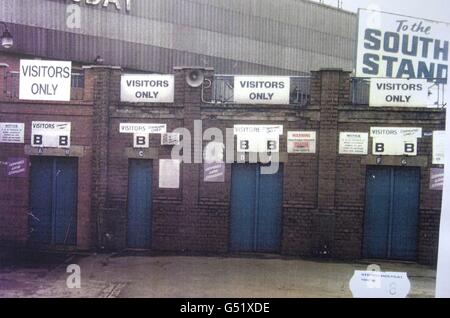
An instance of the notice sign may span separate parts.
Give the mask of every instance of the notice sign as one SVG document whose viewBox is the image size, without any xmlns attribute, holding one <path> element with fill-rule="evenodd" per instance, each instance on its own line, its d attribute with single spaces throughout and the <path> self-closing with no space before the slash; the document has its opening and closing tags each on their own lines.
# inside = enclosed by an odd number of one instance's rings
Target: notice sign
<svg viewBox="0 0 450 318">
<path fill-rule="evenodd" d="M 204 182 L 212 182 L 210 183 L 217 182 L 224 182 L 225 180 L 225 163 L 205 163 L 204 166 Z"/>
<path fill-rule="evenodd" d="M 28 160 L 25 158 L 8 158 L 8 159 L 6 167 L 6 175 L 9 177 L 17 177 L 21 178 L 26 177 L 28 164 Z"/>
<path fill-rule="evenodd" d="M 445 164 L 445 140 L 446 132 L 444 131 L 434 131 L 433 134 L 433 155 L 432 164 Z"/>
<path fill-rule="evenodd" d="M 136 123 L 120 123 L 120 125 L 119 129 L 120 133 L 146 134 L 159 134 L 166 133 L 167 125 L 165 124 L 156 124 Z"/>
<path fill-rule="evenodd" d="M 174 99 L 174 76 L 170 75 L 148 74 L 144 75 L 132 74 L 125 74 L 121 76 L 121 102 L 146 103 L 173 103 Z"/>
<path fill-rule="evenodd" d="M 368 155 L 368 133 L 350 132 L 341 132 L 339 139 L 339 154 L 358 155 Z"/>
<path fill-rule="evenodd" d="M 24 123 L 0 123 L 0 143 L 24 143 Z"/>
<path fill-rule="evenodd" d="M 411 285 L 406 273 L 402 272 L 388 272 L 366 271 L 356 271 L 350 281 L 349 286 L 354 298 L 406 298 L 411 290 Z"/>
<path fill-rule="evenodd" d="M 432 106 L 436 102 L 435 98 L 431 93 L 429 96 L 429 92 L 432 88 L 432 86 L 437 87 L 435 84 L 426 82 L 428 80 L 412 79 L 409 80 L 405 79 L 374 79 L 376 78 L 370 80 L 370 91 L 369 106 L 376 107 L 381 107 L 385 106 L 392 107 L 423 107 Z"/>
<path fill-rule="evenodd" d="M 70 148 L 71 128 L 71 122 L 36 122 L 32 121 L 31 144 L 32 147 L 44 147 L 65 148 Z"/>
<path fill-rule="evenodd" d="M 359 13 L 356 76 L 361 77 L 423 78 L 447 78 L 449 61 L 449 44 L 450 24 L 386 13 L 375 11 L 360 9 Z"/>
<path fill-rule="evenodd" d="M 288 131 L 287 144 L 288 153 L 299 153 L 312 154 L 316 153 L 316 132 L 308 131 Z"/>
<path fill-rule="evenodd" d="M 417 139 L 422 137 L 422 128 L 406 128 L 384 127 L 375 127 L 371 129 L 371 137 L 373 137 L 373 147 L 372 152 L 374 155 L 413 156 L 417 156 Z"/>
<path fill-rule="evenodd" d="M 440 168 L 431 168 L 430 171 L 430 190 L 435 191 L 441 191 L 443 190 L 444 178 L 444 169 Z"/>
<path fill-rule="evenodd" d="M 31 60 L 20 60 L 20 78 L 19 99 L 24 100 L 66 101 L 70 101 L 71 91 L 71 62 L 63 61 Z"/>
<path fill-rule="evenodd" d="M 289 104 L 290 96 L 290 77 L 252 76 L 234 76 L 234 102 L 238 104 Z"/>
</svg>

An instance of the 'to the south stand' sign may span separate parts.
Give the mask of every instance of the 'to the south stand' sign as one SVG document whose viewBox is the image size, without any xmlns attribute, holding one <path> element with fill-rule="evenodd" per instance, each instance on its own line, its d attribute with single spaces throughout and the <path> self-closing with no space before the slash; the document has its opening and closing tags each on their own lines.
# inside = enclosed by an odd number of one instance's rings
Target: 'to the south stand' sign
<svg viewBox="0 0 450 318">
<path fill-rule="evenodd" d="M 422 19 L 363 9 L 359 9 L 359 19 L 356 72 L 356 77 L 420 78 L 437 78 L 446 79 L 448 75 L 449 57 L 449 44 L 450 24 Z"/>
<path fill-rule="evenodd" d="M 20 78 L 19 99 L 24 100 L 66 101 L 70 101 L 71 91 L 71 62 L 65 61 L 31 60 L 20 60 Z"/>
<path fill-rule="evenodd" d="M 289 104 L 290 96 L 290 77 L 257 76 L 234 76 L 234 102 L 238 104 Z"/>
<path fill-rule="evenodd" d="M 121 78 L 121 102 L 130 102 L 137 103 L 141 102 L 158 103 L 173 103 L 174 99 L 174 75 L 145 74 L 143 75 L 137 74 L 124 74 Z"/>
</svg>

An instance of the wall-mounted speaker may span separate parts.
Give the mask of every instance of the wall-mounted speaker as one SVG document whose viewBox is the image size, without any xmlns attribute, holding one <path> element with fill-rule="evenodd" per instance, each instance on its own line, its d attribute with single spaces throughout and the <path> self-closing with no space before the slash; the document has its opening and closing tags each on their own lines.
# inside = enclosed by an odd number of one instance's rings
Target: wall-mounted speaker
<svg viewBox="0 0 450 318">
<path fill-rule="evenodd" d="M 186 80 L 187 84 L 191 87 L 199 87 L 203 84 L 204 80 L 204 72 L 200 70 L 194 69 L 190 70 L 188 70 L 186 74 Z"/>
</svg>

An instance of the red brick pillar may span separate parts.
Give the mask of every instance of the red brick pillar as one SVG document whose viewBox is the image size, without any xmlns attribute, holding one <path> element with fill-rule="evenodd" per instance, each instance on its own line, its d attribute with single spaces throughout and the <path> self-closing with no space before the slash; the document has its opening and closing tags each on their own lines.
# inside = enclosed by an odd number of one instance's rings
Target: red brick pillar
<svg viewBox="0 0 450 318">
<path fill-rule="evenodd" d="M 107 213 L 108 172 L 109 135 L 110 108 L 114 106 L 119 102 L 120 94 L 120 81 L 121 67 L 99 66 L 85 66 L 85 100 L 93 100 L 92 167 L 91 211 L 94 222 L 92 222 L 93 232 L 97 234 L 97 247 L 102 248 L 113 246 L 111 233 L 113 232 L 109 225 L 105 221 L 109 218 L 105 218 L 105 213 Z"/>
<path fill-rule="evenodd" d="M 311 95 L 312 105 L 320 107 L 320 127 L 318 139 L 319 143 L 318 148 L 319 159 L 318 176 L 318 206 L 317 213 L 312 217 L 313 223 L 312 229 L 313 235 L 313 251 L 329 257 L 332 251 L 335 213 L 336 177 L 336 164 L 338 152 L 338 144 L 339 140 L 338 131 L 338 106 L 347 104 L 349 100 L 349 72 L 345 72 L 339 69 L 323 69 L 312 73 L 312 90 Z"/>
</svg>

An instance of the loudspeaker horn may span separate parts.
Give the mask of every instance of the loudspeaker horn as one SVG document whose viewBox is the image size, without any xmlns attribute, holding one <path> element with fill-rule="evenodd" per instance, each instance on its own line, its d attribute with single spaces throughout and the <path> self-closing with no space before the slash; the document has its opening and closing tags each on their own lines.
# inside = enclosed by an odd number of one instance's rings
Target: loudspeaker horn
<svg viewBox="0 0 450 318">
<path fill-rule="evenodd" d="M 201 86 L 204 81 L 204 75 L 203 71 L 196 69 L 192 69 L 194 70 L 189 70 L 186 74 L 186 80 L 187 84 L 191 87 L 197 87 Z"/>
</svg>

